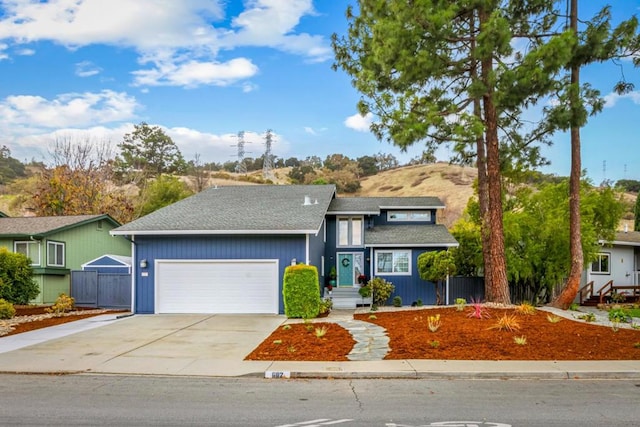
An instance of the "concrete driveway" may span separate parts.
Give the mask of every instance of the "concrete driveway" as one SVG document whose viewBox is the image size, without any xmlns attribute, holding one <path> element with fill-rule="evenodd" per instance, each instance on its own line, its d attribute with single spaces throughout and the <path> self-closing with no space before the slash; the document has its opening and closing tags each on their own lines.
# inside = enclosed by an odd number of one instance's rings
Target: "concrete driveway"
<svg viewBox="0 0 640 427">
<path fill-rule="evenodd" d="M 285 316 L 273 315 L 208 315 L 187 314 L 183 315 L 139 315 L 110 321 L 106 324 L 59 338 L 52 339 L 15 350 L 0 353 L 0 372 L 40 373 L 75 373 L 79 372 L 121 374 L 230 376 L 257 374 L 263 375 L 272 362 L 244 361 L 244 357 L 286 320 Z M 55 338 L 55 326 L 48 331 Z M 42 329 L 40 334 L 48 333 Z"/>
</svg>

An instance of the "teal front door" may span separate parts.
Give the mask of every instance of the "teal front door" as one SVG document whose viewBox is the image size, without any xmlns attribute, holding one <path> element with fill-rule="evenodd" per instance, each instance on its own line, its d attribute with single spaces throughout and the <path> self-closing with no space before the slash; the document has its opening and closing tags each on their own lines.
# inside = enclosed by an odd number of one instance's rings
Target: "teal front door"
<svg viewBox="0 0 640 427">
<path fill-rule="evenodd" d="M 353 281 L 354 276 L 353 269 L 353 254 L 349 253 L 342 253 L 338 255 L 338 286 L 353 286 L 354 282 Z"/>
</svg>

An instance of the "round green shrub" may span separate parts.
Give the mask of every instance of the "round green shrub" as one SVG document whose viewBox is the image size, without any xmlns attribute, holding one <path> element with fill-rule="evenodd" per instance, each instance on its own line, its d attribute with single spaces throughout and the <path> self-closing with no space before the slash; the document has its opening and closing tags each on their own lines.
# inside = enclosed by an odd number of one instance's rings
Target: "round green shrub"
<svg viewBox="0 0 640 427">
<path fill-rule="evenodd" d="M 0 319 L 10 319 L 14 317 L 16 312 L 16 311 L 13 305 L 9 302 L 3 299 L 0 299 Z"/>
<path fill-rule="evenodd" d="M 0 298 L 15 304 L 28 304 L 30 300 L 34 299 L 40 292 L 38 285 L 33 279 L 33 269 L 31 265 L 31 261 L 23 254 L 10 252 L 5 248 L 0 248 Z"/>
<path fill-rule="evenodd" d="M 391 283 L 382 278 L 378 277 L 374 277 L 369 281 L 368 286 L 372 286 L 371 287 L 373 294 L 373 306 L 381 306 L 385 305 L 387 301 L 395 289 L 395 286 Z"/>
</svg>

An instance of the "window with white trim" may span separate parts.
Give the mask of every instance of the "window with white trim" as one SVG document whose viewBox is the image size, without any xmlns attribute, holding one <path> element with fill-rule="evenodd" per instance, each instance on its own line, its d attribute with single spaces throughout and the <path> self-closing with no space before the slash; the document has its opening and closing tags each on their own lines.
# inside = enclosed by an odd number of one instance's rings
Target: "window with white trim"
<svg viewBox="0 0 640 427">
<path fill-rule="evenodd" d="M 376 251 L 375 256 L 375 274 L 380 275 L 411 275 L 411 251 L 405 250 L 395 250 L 391 251 Z"/>
<path fill-rule="evenodd" d="M 390 222 L 406 222 L 410 221 L 417 222 L 431 222 L 431 211 L 387 211 L 387 220 Z"/>
<path fill-rule="evenodd" d="M 48 241 L 47 244 L 47 265 L 57 267 L 65 267 L 65 260 L 64 251 L 65 247 L 64 243 Z"/>
<path fill-rule="evenodd" d="M 337 227 L 338 235 L 337 241 L 339 246 L 363 246 L 363 221 L 362 217 L 341 217 L 337 219 L 338 223 Z"/>
<path fill-rule="evenodd" d="M 40 265 L 40 242 L 36 241 L 15 241 L 14 244 L 14 253 L 20 253 L 26 256 L 31 259 L 31 265 Z"/>
<path fill-rule="evenodd" d="M 610 254 L 606 253 L 598 253 L 595 261 L 591 265 L 591 272 L 597 274 L 610 274 Z"/>
</svg>

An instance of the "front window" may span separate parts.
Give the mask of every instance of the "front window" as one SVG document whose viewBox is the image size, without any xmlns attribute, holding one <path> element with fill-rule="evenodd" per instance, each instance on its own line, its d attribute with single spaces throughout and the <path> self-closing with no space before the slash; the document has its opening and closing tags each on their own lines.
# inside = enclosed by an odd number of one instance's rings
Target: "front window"
<svg viewBox="0 0 640 427">
<path fill-rule="evenodd" d="M 411 251 L 402 251 L 382 251 L 376 252 L 375 269 L 375 274 L 386 275 L 411 275 Z"/>
<path fill-rule="evenodd" d="M 40 265 L 40 246 L 39 242 L 33 241 L 21 241 L 14 243 L 14 252 L 23 254 L 24 255 L 31 259 L 32 263 L 31 265 Z"/>
<path fill-rule="evenodd" d="M 51 266 L 60 267 L 64 267 L 65 263 L 64 254 L 64 243 L 54 242 L 47 242 L 47 265 Z"/>
<path fill-rule="evenodd" d="M 346 218 L 338 218 L 338 246 L 362 246 L 363 242 L 363 222 L 362 217 Z"/>
<path fill-rule="evenodd" d="M 390 222 L 404 222 L 412 221 L 421 222 L 427 222 L 431 221 L 431 211 L 388 211 L 387 214 L 387 220 Z"/>
<path fill-rule="evenodd" d="M 609 269 L 610 261 L 610 255 L 606 253 L 599 253 L 595 261 L 591 265 L 591 272 L 601 274 L 610 274 L 610 267 Z"/>
</svg>

